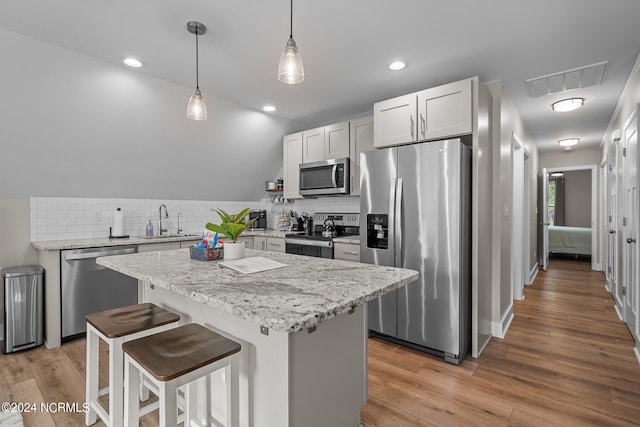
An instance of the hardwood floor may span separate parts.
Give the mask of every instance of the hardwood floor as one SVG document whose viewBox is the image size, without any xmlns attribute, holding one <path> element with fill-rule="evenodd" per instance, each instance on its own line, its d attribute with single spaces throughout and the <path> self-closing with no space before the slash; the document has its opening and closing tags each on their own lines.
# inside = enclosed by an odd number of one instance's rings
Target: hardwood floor
<svg viewBox="0 0 640 427">
<path fill-rule="evenodd" d="M 633 339 L 615 313 L 611 296 L 604 290 L 602 273 L 590 271 L 589 263 L 566 260 L 552 260 L 549 271 L 539 273 L 534 284 L 525 288 L 525 300 L 515 302 L 515 318 L 504 340 L 492 339 L 479 359 L 468 358 L 459 366 L 451 365 L 438 358 L 377 339 L 369 339 L 369 400 L 362 412 L 363 426 L 571 426 L 640 425 L 640 366 L 633 353 Z M 42 412 L 39 403 L 75 402 L 81 407 L 84 400 L 85 342 L 79 339 L 54 350 L 40 348 L 0 357 L 0 402 L 36 402 L 38 411 L 24 414 L 24 426 L 84 426 L 84 414 L 80 412 Z M 142 421 L 145 426 L 157 425 L 157 417 L 152 413 Z M 101 348 L 102 365 L 106 366 L 106 349 Z M 105 384 L 106 372 L 101 372 L 101 385 Z"/>
<path fill-rule="evenodd" d="M 492 339 L 478 360 L 468 356 L 460 366 L 453 366 L 435 357 L 377 339 L 369 340 L 369 400 L 361 413 L 364 426 L 573 426 L 640 425 L 640 366 L 633 352 L 634 341 L 626 327 L 616 316 L 613 298 L 604 288 L 603 274 L 590 270 L 590 263 L 565 259 L 553 259 L 548 270 L 539 273 L 533 285 L 525 287 L 525 300 L 514 302 L 515 317 L 505 339 Z"/>
</svg>

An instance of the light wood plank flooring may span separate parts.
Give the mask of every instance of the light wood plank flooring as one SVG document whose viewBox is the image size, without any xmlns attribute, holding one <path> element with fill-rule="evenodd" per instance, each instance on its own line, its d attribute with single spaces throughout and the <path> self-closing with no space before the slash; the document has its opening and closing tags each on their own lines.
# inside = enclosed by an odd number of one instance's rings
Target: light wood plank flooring
<svg viewBox="0 0 640 427">
<path fill-rule="evenodd" d="M 435 357 L 377 339 L 369 339 L 369 401 L 361 413 L 364 426 L 609 426 L 640 425 L 640 366 L 633 352 L 634 341 L 626 327 L 616 316 L 613 298 L 604 288 L 603 274 L 590 270 L 590 263 L 565 259 L 553 259 L 548 270 L 539 273 L 533 285 L 525 287 L 525 300 L 514 302 L 515 317 L 505 339 L 492 339 L 478 360 L 469 357 L 459 366 L 450 365 Z"/>
<path fill-rule="evenodd" d="M 515 318 L 504 341 L 493 338 L 479 359 L 468 358 L 459 366 L 450 365 L 438 358 L 377 339 L 369 340 L 369 401 L 361 412 L 364 426 L 573 426 L 640 425 L 640 367 L 632 351 L 633 341 L 625 326 L 615 315 L 612 297 L 604 290 L 602 273 L 591 272 L 589 263 L 552 259 L 549 271 L 539 273 L 534 284 L 525 289 L 526 300 L 515 302 Z M 0 357 L 0 402 L 77 402 L 80 406 L 84 400 L 85 342 L 80 339 L 53 350 L 40 348 Z M 84 426 L 84 415 L 80 413 L 38 411 L 24 414 L 25 426 Z M 142 421 L 144 426 L 157 425 L 157 416 L 151 413 Z M 102 361 L 106 365 L 106 348 L 101 348 Z M 105 383 L 106 373 L 101 371 L 101 384 Z"/>
</svg>

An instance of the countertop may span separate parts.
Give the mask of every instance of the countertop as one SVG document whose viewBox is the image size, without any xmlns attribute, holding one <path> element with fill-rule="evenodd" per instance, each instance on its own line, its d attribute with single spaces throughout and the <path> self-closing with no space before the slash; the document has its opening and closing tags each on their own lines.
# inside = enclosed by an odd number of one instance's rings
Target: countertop
<svg viewBox="0 0 640 427">
<path fill-rule="evenodd" d="M 246 249 L 246 256 L 261 256 L 288 265 L 279 269 L 247 275 L 225 268 L 219 268 L 217 261 L 205 262 L 190 260 L 188 248 L 157 252 L 141 253 L 98 258 L 97 263 L 151 284 L 167 289 L 191 299 L 276 331 L 293 332 L 310 328 L 328 319 L 349 312 L 352 308 L 363 304 L 378 296 L 410 283 L 418 278 L 419 273 L 412 270 L 273 252 Z"/>
<path fill-rule="evenodd" d="M 159 237 L 131 236 L 128 238 L 101 238 L 81 239 L 61 240 L 39 241 L 32 241 L 31 245 L 37 249 L 46 251 L 51 250 L 79 249 L 84 248 L 131 245 L 137 245 L 198 240 L 202 234 L 191 233 L 182 235 L 173 235 L 165 237 Z M 286 232 L 268 229 L 270 230 L 247 230 L 240 236 L 258 236 L 284 238 Z M 220 240 L 226 240 L 223 236 Z"/>
</svg>

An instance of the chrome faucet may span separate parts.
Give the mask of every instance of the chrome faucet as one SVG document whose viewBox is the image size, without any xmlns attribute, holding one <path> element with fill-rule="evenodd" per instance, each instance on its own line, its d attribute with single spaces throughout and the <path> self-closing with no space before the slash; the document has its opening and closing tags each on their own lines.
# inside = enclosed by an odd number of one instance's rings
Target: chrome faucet
<svg viewBox="0 0 640 427">
<path fill-rule="evenodd" d="M 180 234 L 183 230 L 180 226 L 180 217 L 183 216 L 182 212 L 179 212 L 177 216 L 177 234 Z"/>
<path fill-rule="evenodd" d="M 162 236 L 162 233 L 168 231 L 168 229 L 163 229 L 162 222 L 162 209 L 164 206 L 165 214 L 165 218 L 169 218 L 169 216 L 167 208 L 165 204 L 161 204 L 159 208 L 159 236 Z"/>
</svg>

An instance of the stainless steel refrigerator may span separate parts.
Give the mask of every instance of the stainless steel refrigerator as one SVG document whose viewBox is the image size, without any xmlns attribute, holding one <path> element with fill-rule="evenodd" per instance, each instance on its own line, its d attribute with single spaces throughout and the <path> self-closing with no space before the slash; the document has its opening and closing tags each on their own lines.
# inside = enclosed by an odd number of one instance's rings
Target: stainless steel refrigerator
<svg viewBox="0 0 640 427">
<path fill-rule="evenodd" d="M 470 346 L 470 263 L 471 149 L 458 139 L 451 139 L 370 151 L 361 154 L 361 228 L 361 262 L 414 269 L 420 272 L 420 279 L 368 303 L 368 327 L 372 334 L 444 357 L 446 361 L 457 364 L 462 362 Z"/>
</svg>

